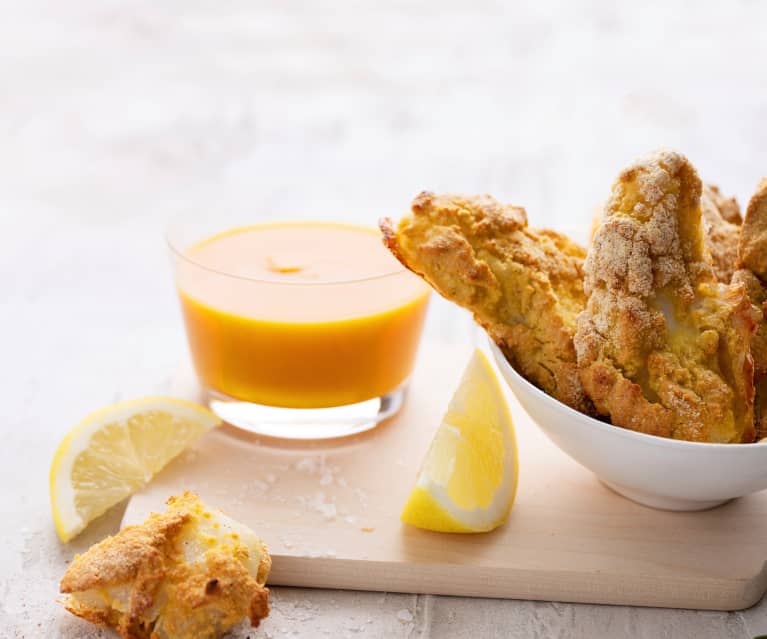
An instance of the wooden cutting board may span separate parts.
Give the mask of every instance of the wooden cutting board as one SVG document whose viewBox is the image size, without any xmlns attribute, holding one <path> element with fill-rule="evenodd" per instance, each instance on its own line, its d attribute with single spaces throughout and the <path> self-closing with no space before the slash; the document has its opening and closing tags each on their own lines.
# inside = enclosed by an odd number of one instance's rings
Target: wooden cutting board
<svg viewBox="0 0 767 639">
<path fill-rule="evenodd" d="M 547 440 L 513 398 L 509 398 L 519 442 L 520 482 L 516 502 L 509 520 L 500 530 L 480 535 L 438 534 L 402 525 L 398 516 L 413 484 L 417 468 L 468 359 L 469 350 L 423 348 L 405 407 L 397 417 L 369 433 L 324 443 L 301 444 L 255 437 L 226 426 L 204 436 L 194 447 L 168 466 L 146 490 L 131 498 L 123 523 L 141 522 L 150 511 L 162 509 L 165 498 L 188 488 L 199 493 L 204 500 L 254 528 L 265 540 L 273 556 L 272 585 L 354 589 L 721 610 L 744 609 L 759 600 L 767 587 L 767 491 L 704 512 L 672 513 L 643 507 L 616 495 Z M 193 398 L 199 393 L 189 373 L 178 394 Z"/>
</svg>

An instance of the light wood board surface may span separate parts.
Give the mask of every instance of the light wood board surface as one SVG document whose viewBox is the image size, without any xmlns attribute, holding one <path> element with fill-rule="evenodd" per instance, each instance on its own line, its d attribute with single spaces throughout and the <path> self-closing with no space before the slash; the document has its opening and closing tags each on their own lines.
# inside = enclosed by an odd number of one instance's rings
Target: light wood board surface
<svg viewBox="0 0 767 639">
<path fill-rule="evenodd" d="M 165 498 L 186 489 L 196 490 L 205 500 L 254 528 L 266 541 L 274 558 L 270 584 L 300 586 L 722 610 L 747 608 L 763 595 L 766 585 L 767 493 L 760 493 L 702 513 L 672 513 L 645 508 L 616 495 L 547 440 L 513 398 L 509 398 L 519 440 L 520 484 L 511 518 L 500 530 L 479 536 L 430 533 L 400 524 L 399 513 L 414 482 L 415 473 L 470 353 L 465 350 L 431 348 L 421 354 L 406 405 L 399 416 L 370 433 L 327 443 L 298 444 L 259 438 L 225 427 L 209 434 L 169 466 L 145 490 L 130 501 L 123 522 L 140 522 L 150 511 L 161 509 Z M 194 396 L 194 386 L 184 383 L 187 396 Z"/>
</svg>

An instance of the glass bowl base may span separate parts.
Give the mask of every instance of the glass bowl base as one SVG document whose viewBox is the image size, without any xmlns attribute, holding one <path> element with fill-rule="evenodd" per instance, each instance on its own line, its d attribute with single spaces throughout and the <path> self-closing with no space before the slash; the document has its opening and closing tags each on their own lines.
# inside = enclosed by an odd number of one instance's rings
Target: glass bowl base
<svg viewBox="0 0 767 639">
<path fill-rule="evenodd" d="M 398 389 L 380 397 L 358 403 L 329 408 L 307 409 L 284 408 L 257 404 L 236 399 L 214 391 L 208 391 L 208 405 L 215 414 L 228 424 L 255 434 L 278 438 L 296 440 L 321 440 L 355 435 L 375 428 L 381 422 L 395 415 L 401 408 L 406 392 L 406 385 L 402 385 Z"/>
</svg>

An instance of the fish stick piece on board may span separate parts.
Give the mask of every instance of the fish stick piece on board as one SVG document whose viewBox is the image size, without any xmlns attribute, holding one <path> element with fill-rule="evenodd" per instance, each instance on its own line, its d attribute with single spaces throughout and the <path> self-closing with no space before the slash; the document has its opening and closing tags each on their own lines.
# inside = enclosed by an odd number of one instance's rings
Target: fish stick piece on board
<svg viewBox="0 0 767 639">
<path fill-rule="evenodd" d="M 268 590 L 264 585 L 271 567 L 270 557 L 262 541 L 247 527 L 204 505 L 195 494 L 187 492 L 180 496 L 170 498 L 168 512 L 152 515 L 141 525 L 127 527 L 113 537 L 109 537 L 75 558 L 61 580 L 61 592 L 66 594 L 64 605 L 68 611 L 93 623 L 114 628 L 123 639 L 218 639 L 247 616 L 254 627 L 268 614 Z"/>
<path fill-rule="evenodd" d="M 694 168 L 684 155 L 664 149 L 641 158 L 622 172 L 613 186 L 604 221 L 597 232 L 585 263 L 586 310 L 579 316 L 575 341 L 583 385 L 600 413 L 609 417 L 614 425 L 655 435 L 702 442 L 748 442 L 753 440 L 753 363 L 750 353 L 750 343 L 757 319 L 742 285 L 729 287 L 716 281 L 705 241 L 701 210 L 701 182 Z"/>
<path fill-rule="evenodd" d="M 585 395 L 578 375 L 573 339 L 576 317 L 586 304 L 582 284 L 585 250 L 560 233 L 528 227 L 525 209 L 500 203 L 490 196 L 437 195 L 423 191 L 412 203 L 411 212 L 396 225 L 388 218 L 380 221 L 385 244 L 405 266 L 422 277 L 444 297 L 471 311 L 476 320 L 502 349 L 513 366 L 527 379 L 550 395 L 581 412 L 593 413 L 593 406 Z"/>
</svg>

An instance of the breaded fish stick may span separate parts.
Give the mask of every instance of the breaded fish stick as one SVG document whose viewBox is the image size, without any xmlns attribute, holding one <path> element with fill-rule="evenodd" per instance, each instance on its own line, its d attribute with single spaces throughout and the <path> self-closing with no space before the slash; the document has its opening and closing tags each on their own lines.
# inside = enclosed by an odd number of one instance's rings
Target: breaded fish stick
<svg viewBox="0 0 767 639">
<path fill-rule="evenodd" d="M 72 613 L 94 623 L 115 628 L 123 639 L 218 639 L 246 616 L 254 627 L 268 614 L 268 591 L 264 585 L 271 567 L 271 560 L 264 544 L 250 529 L 203 504 L 196 495 L 187 492 L 168 500 L 169 509 L 163 514 L 153 514 L 141 525 L 131 526 L 97 544 L 74 560 L 61 581 L 61 592 L 67 594 L 64 605 Z"/>
<path fill-rule="evenodd" d="M 386 245 L 405 266 L 422 277 L 444 297 L 472 311 L 476 320 L 503 350 L 511 363 L 524 377 L 555 398 L 581 412 L 593 413 L 593 406 L 585 395 L 578 375 L 573 339 L 576 315 L 585 307 L 582 266 L 586 251 L 559 233 L 528 227 L 525 209 L 500 203 L 489 196 L 437 195 L 424 191 L 412 202 L 412 211 L 396 225 L 388 218 L 380 222 Z"/>
</svg>

